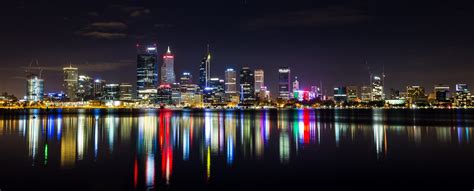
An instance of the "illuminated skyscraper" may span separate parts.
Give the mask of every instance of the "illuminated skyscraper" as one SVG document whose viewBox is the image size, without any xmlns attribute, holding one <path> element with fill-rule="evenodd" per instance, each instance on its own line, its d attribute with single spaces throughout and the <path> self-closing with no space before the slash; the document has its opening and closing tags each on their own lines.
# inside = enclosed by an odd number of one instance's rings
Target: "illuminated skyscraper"
<svg viewBox="0 0 474 191">
<path fill-rule="evenodd" d="M 27 80 L 27 85 L 26 100 L 29 101 L 41 101 L 43 100 L 44 90 L 44 80 L 39 78 L 37 77 L 39 76 L 29 76 L 29 78 Z"/>
<path fill-rule="evenodd" d="M 385 97 L 383 90 L 383 79 L 379 76 L 374 76 L 372 77 L 371 86 L 371 101 L 382 101 L 386 98 Z"/>
<path fill-rule="evenodd" d="M 249 67 L 243 67 L 240 72 L 240 96 L 241 102 L 245 102 L 244 103 L 248 102 L 255 101 L 255 88 L 254 83 L 255 81 L 253 72 L 251 71 Z"/>
<path fill-rule="evenodd" d="M 207 53 L 201 61 L 200 67 L 199 70 L 199 86 L 202 92 L 207 86 L 208 88 L 210 78 L 211 70 L 211 55 L 209 49 L 209 44 L 207 47 Z"/>
<path fill-rule="evenodd" d="M 230 68 L 225 71 L 225 93 L 228 94 L 236 94 L 237 92 L 237 90 L 236 71 L 233 69 Z"/>
<path fill-rule="evenodd" d="M 291 83 L 290 80 L 291 72 L 289 68 L 287 67 L 281 67 L 283 68 L 279 68 L 279 98 L 284 100 L 288 100 L 290 97 L 290 93 L 291 89 L 290 84 Z"/>
<path fill-rule="evenodd" d="M 345 87 L 337 87 L 335 88 L 334 89 L 334 100 L 336 103 L 347 102 L 347 88 Z"/>
<path fill-rule="evenodd" d="M 101 100 L 105 95 L 105 88 L 106 82 L 105 80 L 97 79 L 95 81 L 94 79 L 93 90 L 93 98 L 96 100 Z"/>
<path fill-rule="evenodd" d="M 149 100 L 155 99 L 157 92 L 158 77 L 157 66 L 158 66 L 157 61 L 158 56 L 157 54 L 157 50 L 156 46 L 150 46 L 142 49 L 137 45 L 138 50 L 137 59 L 137 94 L 138 98 L 142 99 Z"/>
<path fill-rule="evenodd" d="M 65 92 L 70 101 L 77 101 L 77 95 L 76 95 L 78 88 L 78 68 L 77 68 L 71 66 L 63 68 L 64 76 L 64 82 L 63 87 L 65 88 Z"/>
<path fill-rule="evenodd" d="M 255 90 L 256 94 L 258 92 L 265 86 L 264 81 L 264 70 L 262 69 L 256 69 L 254 73 L 255 81 Z"/>
<path fill-rule="evenodd" d="M 84 75 L 80 75 L 78 81 L 78 88 L 77 95 L 78 99 L 82 101 L 86 101 L 92 99 L 93 97 L 93 83 L 94 83 L 91 77 Z"/>
<path fill-rule="evenodd" d="M 169 45 L 167 51 L 163 56 L 163 64 L 161 68 L 161 84 L 171 84 L 175 83 L 176 79 L 174 71 L 174 55 L 171 53 Z"/>
<path fill-rule="evenodd" d="M 182 93 L 184 93 L 188 91 L 188 89 L 192 84 L 192 75 L 190 73 L 186 72 L 184 72 L 180 78 L 180 84 L 181 88 L 180 88 Z"/>
</svg>

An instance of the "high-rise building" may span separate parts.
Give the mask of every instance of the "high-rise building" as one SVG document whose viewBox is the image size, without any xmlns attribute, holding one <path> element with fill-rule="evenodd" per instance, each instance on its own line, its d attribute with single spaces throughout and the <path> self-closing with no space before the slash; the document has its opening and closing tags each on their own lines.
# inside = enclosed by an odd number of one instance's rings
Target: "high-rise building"
<svg viewBox="0 0 474 191">
<path fill-rule="evenodd" d="M 460 107 L 470 106 L 472 101 L 471 93 L 470 92 L 467 85 L 465 84 L 456 84 L 456 92 L 454 98 L 454 105 Z"/>
<path fill-rule="evenodd" d="M 254 83 L 255 81 L 253 72 L 251 71 L 249 67 L 243 67 L 240 72 L 240 96 L 241 102 L 246 103 L 250 102 L 255 101 L 255 88 Z"/>
<path fill-rule="evenodd" d="M 35 102 L 44 100 L 43 99 L 44 93 L 44 80 L 39 78 L 37 77 L 39 76 L 29 76 L 28 80 L 27 78 L 26 100 L 29 101 L 35 101 Z"/>
<path fill-rule="evenodd" d="M 167 51 L 163 56 L 163 64 L 161 68 L 161 84 L 172 84 L 176 82 L 176 79 L 174 69 L 174 56 L 171 52 L 169 45 Z"/>
<path fill-rule="evenodd" d="M 204 89 L 204 102 L 207 103 L 215 103 L 213 104 L 219 103 L 223 103 L 225 100 L 224 81 L 224 80 L 217 78 L 210 78 L 208 83 L 208 87 Z"/>
<path fill-rule="evenodd" d="M 105 95 L 104 99 L 107 100 L 119 100 L 120 98 L 120 88 L 119 84 L 106 84 L 105 87 Z"/>
<path fill-rule="evenodd" d="M 230 68 L 225 71 L 225 93 L 229 95 L 233 95 L 237 93 L 237 74 L 235 70 Z"/>
<path fill-rule="evenodd" d="M 435 85 L 434 90 L 435 98 L 438 103 L 441 102 L 447 102 L 449 101 L 449 97 L 450 87 L 447 85 L 437 84 L 439 85 Z"/>
<path fill-rule="evenodd" d="M 290 80 L 291 72 L 289 68 L 287 67 L 281 67 L 283 68 L 279 68 L 279 79 L 278 84 L 279 82 L 279 98 L 285 100 L 286 100 L 290 99 L 291 93 L 290 94 L 291 89 L 290 84 Z"/>
<path fill-rule="evenodd" d="M 77 94 L 78 86 L 78 68 L 77 68 L 70 66 L 69 67 L 65 67 L 63 68 L 64 76 L 64 82 L 63 87 L 65 88 L 65 92 L 70 101 L 76 101 L 77 99 L 76 92 Z"/>
<path fill-rule="evenodd" d="M 385 98 L 383 90 L 383 79 L 379 76 L 374 76 L 372 77 L 371 86 L 371 101 L 383 101 Z"/>
<path fill-rule="evenodd" d="M 187 92 L 192 85 L 193 85 L 192 80 L 192 75 L 190 73 L 186 72 L 184 72 L 180 78 L 180 85 L 181 89 L 180 87 L 182 93 L 183 93 Z"/>
<path fill-rule="evenodd" d="M 120 91 L 120 100 L 132 100 L 133 96 L 132 85 L 128 83 L 121 83 L 119 87 Z"/>
<path fill-rule="evenodd" d="M 334 89 L 334 100 L 336 103 L 347 102 L 347 88 L 345 87 L 337 87 L 335 88 Z"/>
<path fill-rule="evenodd" d="M 181 103 L 181 87 L 180 83 L 175 83 L 171 84 L 171 89 L 172 93 L 171 96 L 172 104 L 177 104 Z"/>
<path fill-rule="evenodd" d="M 94 94 L 93 90 L 94 82 L 92 78 L 86 75 L 80 75 L 78 79 L 78 89 L 77 94 L 78 100 L 85 101 L 86 101 L 90 100 L 94 98 Z"/>
<path fill-rule="evenodd" d="M 97 79 L 95 81 L 94 79 L 93 90 L 93 98 L 96 100 L 100 100 L 104 98 L 105 94 L 105 88 L 106 82 L 105 80 Z"/>
<path fill-rule="evenodd" d="M 150 46 L 143 49 L 138 46 L 137 63 L 137 97 L 140 99 L 149 100 L 153 100 L 156 98 L 157 92 L 158 77 L 157 66 L 158 66 L 157 61 L 158 56 L 156 45 Z"/>
<path fill-rule="evenodd" d="M 209 82 L 211 74 L 211 55 L 209 50 L 209 46 L 208 44 L 207 53 L 201 61 L 200 67 L 199 70 L 199 86 L 202 92 L 206 87 L 210 86 L 209 85 Z"/>
<path fill-rule="evenodd" d="M 311 92 L 309 92 L 313 95 L 309 97 L 314 97 L 312 98 L 316 99 L 322 100 L 322 95 L 320 87 L 316 86 L 311 86 Z"/>
<path fill-rule="evenodd" d="M 260 92 L 260 91 L 264 86 L 265 88 L 264 79 L 264 70 L 262 69 L 256 69 L 254 72 L 255 84 L 254 82 L 255 86 L 255 91 L 256 93 Z"/>
<path fill-rule="evenodd" d="M 347 86 L 346 89 L 347 97 L 347 101 L 350 102 L 358 102 L 359 100 L 359 94 L 358 87 L 356 86 Z"/>
</svg>

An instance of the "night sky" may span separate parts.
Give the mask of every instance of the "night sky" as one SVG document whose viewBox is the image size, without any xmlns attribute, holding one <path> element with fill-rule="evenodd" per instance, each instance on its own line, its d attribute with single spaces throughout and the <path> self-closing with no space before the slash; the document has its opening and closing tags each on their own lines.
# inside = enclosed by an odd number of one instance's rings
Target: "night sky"
<svg viewBox="0 0 474 191">
<path fill-rule="evenodd" d="M 70 62 L 79 68 L 79 73 L 116 83 L 127 82 L 134 84 L 136 79 L 136 56 L 135 43 L 157 43 L 162 54 L 169 44 L 175 56 L 175 71 L 178 77 L 184 71 L 192 73 L 196 82 L 199 64 L 209 42 L 212 55 L 212 76 L 223 77 L 225 69 L 231 67 L 238 69 L 243 66 L 264 69 L 266 82 L 273 94 L 277 93 L 277 66 L 289 66 L 298 78 L 302 86 L 318 85 L 321 80 L 329 95 L 333 86 L 369 84 L 369 73 L 366 61 L 373 73 L 381 72 L 384 65 L 386 76 L 386 94 L 391 87 L 404 90 L 406 85 L 424 85 L 429 92 L 438 83 L 453 85 L 458 82 L 467 83 L 474 87 L 474 38 L 474 2 L 461 0 L 451 1 L 388 1 L 285 0 L 132 0 L 128 1 L 92 0 L 35 1 L 5 0 L 0 3 L 0 91 L 6 91 L 22 97 L 26 87 L 24 70 L 32 60 L 37 59 L 43 68 L 46 92 L 62 90 L 62 68 Z"/>
</svg>

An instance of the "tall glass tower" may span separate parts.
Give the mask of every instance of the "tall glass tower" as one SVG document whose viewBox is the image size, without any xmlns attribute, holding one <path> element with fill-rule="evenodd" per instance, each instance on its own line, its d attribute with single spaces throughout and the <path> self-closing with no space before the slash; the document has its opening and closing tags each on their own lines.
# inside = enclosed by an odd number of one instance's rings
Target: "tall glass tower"
<svg viewBox="0 0 474 191">
<path fill-rule="evenodd" d="M 158 70 L 157 72 L 158 67 L 157 60 L 158 57 L 156 45 L 150 46 L 143 48 L 137 45 L 138 50 L 137 57 L 137 94 L 138 98 L 143 99 L 151 99 L 155 98 L 157 93 L 158 77 Z"/>
<path fill-rule="evenodd" d="M 249 67 L 243 67 L 240 72 L 240 94 L 241 102 L 248 102 L 255 101 L 255 88 L 254 83 L 255 81 L 253 72 L 251 71 Z"/>
<path fill-rule="evenodd" d="M 290 97 L 290 90 L 291 92 L 290 85 L 290 80 L 291 80 L 290 76 L 291 72 L 289 68 L 287 67 L 281 67 L 283 68 L 279 68 L 279 98 L 284 100 L 288 100 Z"/>
<path fill-rule="evenodd" d="M 174 69 L 174 55 L 171 53 L 169 45 L 167 51 L 163 56 L 163 64 L 161 68 L 161 84 L 163 85 L 168 84 L 168 85 L 172 84 L 176 82 L 176 79 Z"/>
<path fill-rule="evenodd" d="M 210 64 L 211 59 L 211 55 L 209 49 L 209 44 L 207 47 L 207 53 L 201 61 L 200 67 L 199 70 L 199 87 L 201 90 L 201 91 L 205 89 L 205 88 L 209 86 L 210 76 L 211 62 Z"/>
<path fill-rule="evenodd" d="M 71 65 L 68 67 L 63 68 L 64 76 L 64 80 L 63 87 L 65 88 L 65 92 L 70 101 L 77 101 L 77 97 L 78 83 L 78 68 L 72 67 Z"/>
</svg>

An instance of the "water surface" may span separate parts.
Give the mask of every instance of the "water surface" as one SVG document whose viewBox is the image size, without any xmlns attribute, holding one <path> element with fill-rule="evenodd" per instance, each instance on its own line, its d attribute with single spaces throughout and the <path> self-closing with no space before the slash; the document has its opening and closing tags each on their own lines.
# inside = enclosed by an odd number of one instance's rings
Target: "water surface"
<svg viewBox="0 0 474 191">
<path fill-rule="evenodd" d="M 474 158 L 473 129 L 474 111 L 463 110 L 332 110 L 248 111 L 161 111 L 151 110 L 138 114 L 115 114 L 97 113 L 93 114 L 5 115 L 0 117 L 0 187 L 1 191 L 20 190 L 201 190 L 207 189 L 218 190 L 304 189 L 315 190 L 364 190 L 368 189 L 391 190 L 472 190 L 474 186 Z"/>
</svg>

